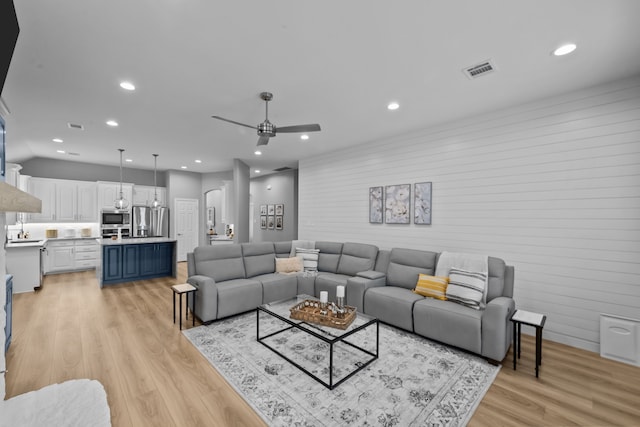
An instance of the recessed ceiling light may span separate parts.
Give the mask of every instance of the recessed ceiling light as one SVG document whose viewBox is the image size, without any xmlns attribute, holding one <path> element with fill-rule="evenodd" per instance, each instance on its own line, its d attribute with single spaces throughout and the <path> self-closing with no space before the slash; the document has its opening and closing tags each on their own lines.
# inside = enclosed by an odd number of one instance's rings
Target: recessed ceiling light
<svg viewBox="0 0 640 427">
<path fill-rule="evenodd" d="M 55 138 L 51 140 L 54 142 L 61 143 L 63 142 L 63 140 L 59 138 Z"/>
<path fill-rule="evenodd" d="M 135 84 L 134 86 L 131 82 L 125 81 L 124 81 L 120 83 L 120 87 L 126 90 L 131 91 L 135 90 Z"/>
<path fill-rule="evenodd" d="M 253 171 L 258 174 L 262 172 L 261 171 L 257 169 Z"/>
<path fill-rule="evenodd" d="M 57 153 L 64 154 L 65 154 L 65 151 L 63 150 L 57 150 Z"/>
<path fill-rule="evenodd" d="M 392 102 L 388 104 L 387 108 L 390 110 L 395 110 L 399 108 L 399 104 L 396 102 Z"/>
<path fill-rule="evenodd" d="M 133 160 L 129 158 L 125 159 L 125 162 L 132 162 Z"/>
<path fill-rule="evenodd" d="M 195 163 L 202 163 L 202 160 L 198 159 L 197 160 L 196 158 Z"/>
<path fill-rule="evenodd" d="M 300 139 L 303 140 L 308 140 L 309 138 L 310 137 L 306 134 L 304 134 L 300 136 Z"/>
<path fill-rule="evenodd" d="M 114 120 L 108 120 L 106 123 L 107 125 L 113 127 L 117 127 L 119 123 Z"/>
<path fill-rule="evenodd" d="M 556 56 L 561 56 L 566 55 L 573 52 L 577 47 L 575 44 L 571 43 L 560 46 L 552 52 Z"/>
<path fill-rule="evenodd" d="M 253 153 L 258 156 L 262 155 L 262 152 L 258 150 L 257 150 Z"/>
<path fill-rule="evenodd" d="M 181 166 L 181 169 L 187 169 L 187 166 Z"/>
</svg>

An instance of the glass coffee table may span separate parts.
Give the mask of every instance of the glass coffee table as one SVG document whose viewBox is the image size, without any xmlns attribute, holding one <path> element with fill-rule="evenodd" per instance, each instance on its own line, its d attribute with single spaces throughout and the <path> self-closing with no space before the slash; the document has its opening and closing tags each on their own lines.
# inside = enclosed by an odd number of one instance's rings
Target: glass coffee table
<svg viewBox="0 0 640 427">
<path fill-rule="evenodd" d="M 366 367 L 379 357 L 379 319 L 358 312 L 352 323 L 344 330 L 303 321 L 290 318 L 290 309 L 295 305 L 308 299 L 317 301 L 317 298 L 307 295 L 299 295 L 293 298 L 265 304 L 257 308 L 257 340 L 268 348 L 299 369 L 328 388 L 333 389 Z"/>
</svg>

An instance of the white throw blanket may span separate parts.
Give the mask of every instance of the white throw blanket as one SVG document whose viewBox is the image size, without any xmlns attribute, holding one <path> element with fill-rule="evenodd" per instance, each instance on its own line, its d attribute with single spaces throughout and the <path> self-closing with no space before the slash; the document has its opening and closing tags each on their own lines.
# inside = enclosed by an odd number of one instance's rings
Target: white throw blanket
<svg viewBox="0 0 640 427">
<path fill-rule="evenodd" d="M 50 385 L 38 390 L 22 394 L 5 401 L 0 401 L 0 427 L 58 426 L 81 426 L 104 427 L 111 426 L 110 411 L 105 390 L 100 382 L 94 380 L 82 379 L 80 380 L 72 380 L 57 384 Z"/>
<path fill-rule="evenodd" d="M 488 256 L 486 255 L 452 252 L 443 251 L 440 256 L 436 268 L 435 275 L 447 277 L 449 276 L 449 272 L 452 267 L 469 271 L 488 273 Z"/>
</svg>

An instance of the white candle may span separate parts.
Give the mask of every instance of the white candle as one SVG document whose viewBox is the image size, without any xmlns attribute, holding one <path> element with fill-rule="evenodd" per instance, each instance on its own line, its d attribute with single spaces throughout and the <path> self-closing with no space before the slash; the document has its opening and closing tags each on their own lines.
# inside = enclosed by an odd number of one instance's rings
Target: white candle
<svg viewBox="0 0 640 427">
<path fill-rule="evenodd" d="M 323 303 L 327 303 L 328 301 L 328 292 L 326 291 L 321 291 L 320 294 L 320 302 Z"/>
<path fill-rule="evenodd" d="M 343 286 L 337 286 L 336 291 L 336 297 L 344 297 L 345 295 L 345 287 Z"/>
</svg>

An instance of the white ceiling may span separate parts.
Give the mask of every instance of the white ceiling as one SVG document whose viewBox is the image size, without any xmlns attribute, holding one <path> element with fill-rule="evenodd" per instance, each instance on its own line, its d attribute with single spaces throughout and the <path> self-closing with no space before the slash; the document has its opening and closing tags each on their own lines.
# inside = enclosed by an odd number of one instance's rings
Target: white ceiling
<svg viewBox="0 0 640 427">
<path fill-rule="evenodd" d="M 37 156 L 117 166 L 120 147 L 133 162 L 126 167 L 153 169 L 153 153 L 159 153 L 158 168 L 211 172 L 231 169 L 235 157 L 266 173 L 279 166 L 296 166 L 298 159 L 423 128 L 640 73 L 640 0 L 546 0 L 530 1 L 496 0 L 313 1 L 299 0 L 252 0 L 223 2 L 208 0 L 112 0 L 108 1 L 56 0 L 17 0 L 15 4 L 21 31 L 2 96 L 11 113 L 8 119 L 7 161 L 19 162 Z M 278 126 L 319 123 L 323 129 L 304 143 L 297 134 L 281 134 L 271 140 L 260 159 L 253 154 L 258 137 L 253 130 L 210 119 L 211 114 L 254 125 L 264 121 L 264 103 L 258 97 L 263 90 L 275 93 L 269 109 L 269 119 Z M 471 81 L 460 70 L 489 58 L 497 65 L 498 71 Z M 551 50 L 566 42 L 575 42 L 579 49 L 565 57 L 552 57 Z M 129 93 L 117 86 L 122 79 L 133 82 L 138 90 Z M 385 107 L 392 99 L 400 103 L 400 109 L 390 112 Z M 113 129 L 104 124 L 107 119 L 116 119 L 121 125 Z M 67 128 L 69 122 L 84 125 L 84 131 Z M 55 153 L 61 148 L 78 156 Z M 63 144 L 52 143 L 52 138 L 63 138 Z"/>
</svg>

